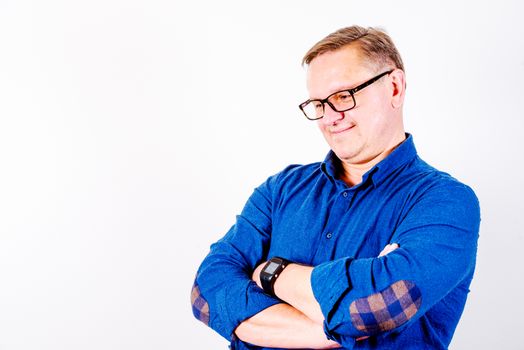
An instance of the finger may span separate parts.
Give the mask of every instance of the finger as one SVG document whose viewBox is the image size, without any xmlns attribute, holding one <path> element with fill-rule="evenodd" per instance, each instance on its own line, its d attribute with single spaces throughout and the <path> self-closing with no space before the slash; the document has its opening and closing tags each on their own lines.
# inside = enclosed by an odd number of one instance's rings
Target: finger
<svg viewBox="0 0 524 350">
<path fill-rule="evenodd" d="M 393 243 L 388 245 L 388 251 L 387 249 L 386 255 L 392 252 L 398 248 L 400 246 L 396 243 Z"/>
<path fill-rule="evenodd" d="M 400 247 L 399 246 L 397 243 L 393 243 L 385 246 L 385 247 L 379 255 L 379 257 L 385 256 L 386 255 L 390 253 Z"/>
</svg>

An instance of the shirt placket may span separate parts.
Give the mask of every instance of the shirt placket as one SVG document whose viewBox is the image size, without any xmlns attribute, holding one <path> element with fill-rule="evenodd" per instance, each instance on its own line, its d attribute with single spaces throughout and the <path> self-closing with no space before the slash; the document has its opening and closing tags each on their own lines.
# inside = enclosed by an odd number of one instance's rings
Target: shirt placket
<svg viewBox="0 0 524 350">
<path fill-rule="evenodd" d="M 345 188 L 337 193 L 333 205 L 330 209 L 325 227 L 321 234 L 318 247 L 313 261 L 317 263 L 324 262 L 333 258 L 335 245 L 339 239 L 342 232 L 341 221 L 345 221 L 345 216 L 350 208 L 351 204 L 356 192 L 354 189 Z"/>
</svg>

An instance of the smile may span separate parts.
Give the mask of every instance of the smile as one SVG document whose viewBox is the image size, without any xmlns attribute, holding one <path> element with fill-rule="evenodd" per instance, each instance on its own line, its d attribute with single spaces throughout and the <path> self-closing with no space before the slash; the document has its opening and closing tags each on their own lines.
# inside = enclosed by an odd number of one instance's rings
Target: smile
<svg viewBox="0 0 524 350">
<path fill-rule="evenodd" d="M 349 130 L 353 128 L 355 126 L 353 125 L 348 127 L 347 127 L 337 130 L 332 130 L 331 133 L 335 135 L 340 134 Z"/>
</svg>

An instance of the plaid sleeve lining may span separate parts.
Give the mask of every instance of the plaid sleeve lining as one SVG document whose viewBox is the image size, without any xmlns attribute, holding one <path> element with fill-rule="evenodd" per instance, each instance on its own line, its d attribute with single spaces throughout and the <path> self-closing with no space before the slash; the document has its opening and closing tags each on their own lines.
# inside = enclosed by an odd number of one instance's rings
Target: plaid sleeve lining
<svg viewBox="0 0 524 350">
<path fill-rule="evenodd" d="M 195 317 L 206 325 L 209 325 L 209 306 L 207 302 L 203 297 L 200 292 L 200 291 L 196 278 L 191 292 L 191 298 L 192 310 Z"/>
<path fill-rule="evenodd" d="M 352 302 L 350 306 L 350 314 L 352 323 L 357 330 L 367 333 L 374 333 L 391 330 L 409 321 L 416 313 L 420 307 L 421 303 L 421 294 L 419 289 L 412 281 L 399 280 L 382 291 L 363 298 L 358 299 Z"/>
</svg>

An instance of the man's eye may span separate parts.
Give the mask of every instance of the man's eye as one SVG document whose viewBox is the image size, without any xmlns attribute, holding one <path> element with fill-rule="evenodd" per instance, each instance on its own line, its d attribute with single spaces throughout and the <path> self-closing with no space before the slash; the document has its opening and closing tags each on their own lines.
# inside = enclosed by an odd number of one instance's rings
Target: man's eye
<svg viewBox="0 0 524 350">
<path fill-rule="evenodd" d="M 336 99 L 343 102 L 343 101 L 347 101 L 347 100 L 351 99 L 351 95 L 349 93 L 343 92 L 345 93 L 340 93 L 336 95 Z"/>
</svg>

